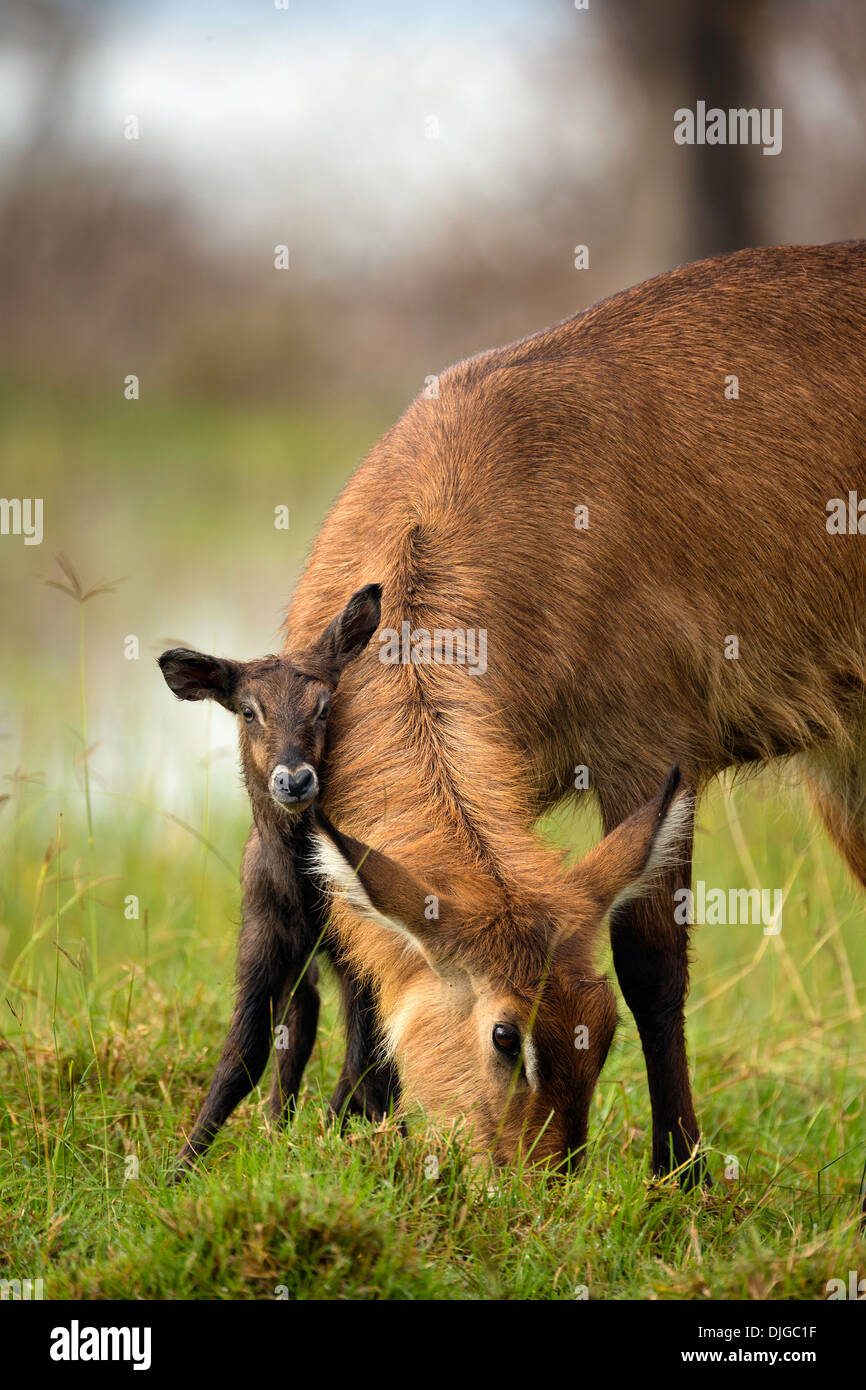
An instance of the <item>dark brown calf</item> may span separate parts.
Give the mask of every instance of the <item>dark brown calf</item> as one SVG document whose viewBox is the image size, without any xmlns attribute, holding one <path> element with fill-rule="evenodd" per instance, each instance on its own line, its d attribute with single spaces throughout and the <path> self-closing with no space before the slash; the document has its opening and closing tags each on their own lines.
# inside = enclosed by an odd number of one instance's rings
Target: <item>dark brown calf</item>
<svg viewBox="0 0 866 1390">
<path fill-rule="evenodd" d="M 364 650 L 379 621 L 381 590 L 375 583 L 359 590 L 319 637 L 302 651 L 240 663 L 181 648 L 165 651 L 158 661 L 169 689 L 182 700 L 213 699 L 237 716 L 243 773 L 254 817 L 243 860 L 243 924 L 239 944 L 236 1004 L 211 1088 L 179 1160 L 179 1175 L 207 1149 L 220 1126 L 259 1080 L 276 1037 L 277 1066 L 271 1096 L 272 1115 L 282 1122 L 293 1112 L 303 1072 L 315 1041 L 319 1008 L 315 953 L 330 944 L 319 883 L 304 869 L 310 858 L 310 807 L 318 792 L 318 772 L 324 753 L 330 703 L 344 667 Z M 391 1065 L 370 1063 L 377 1044 L 371 998 L 352 973 L 337 961 L 348 1034 L 347 1056 L 331 1107 L 340 1116 L 350 1111 L 377 1117 L 387 1110 L 397 1085 Z"/>
</svg>

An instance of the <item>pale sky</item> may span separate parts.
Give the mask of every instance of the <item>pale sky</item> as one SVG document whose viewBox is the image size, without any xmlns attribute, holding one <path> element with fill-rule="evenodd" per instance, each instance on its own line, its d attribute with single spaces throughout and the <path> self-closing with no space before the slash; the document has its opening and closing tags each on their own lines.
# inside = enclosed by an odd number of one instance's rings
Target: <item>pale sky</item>
<svg viewBox="0 0 866 1390">
<path fill-rule="evenodd" d="M 64 115 L 64 138 L 78 149 L 116 158 L 135 184 L 166 183 L 190 202 L 206 232 L 218 238 L 247 238 L 254 229 L 290 243 L 300 224 L 337 255 L 373 255 L 376 243 L 414 235 L 435 242 L 437 208 L 482 194 L 508 205 L 521 196 L 521 171 L 544 155 L 590 178 L 604 159 L 606 141 L 619 119 L 613 94 L 605 95 L 597 25 L 562 1 L 530 5 L 523 0 L 436 0 L 436 4 L 290 1 L 289 11 L 276 10 L 271 0 L 200 0 L 152 6 L 116 0 L 81 67 Z M 25 56 L 17 51 L 0 55 L 0 122 L 12 144 L 31 120 L 34 90 Z M 565 23 L 581 33 L 567 120 L 552 123 L 543 80 L 557 25 Z M 123 122 L 131 114 L 141 123 L 138 142 L 123 139 Z"/>
</svg>

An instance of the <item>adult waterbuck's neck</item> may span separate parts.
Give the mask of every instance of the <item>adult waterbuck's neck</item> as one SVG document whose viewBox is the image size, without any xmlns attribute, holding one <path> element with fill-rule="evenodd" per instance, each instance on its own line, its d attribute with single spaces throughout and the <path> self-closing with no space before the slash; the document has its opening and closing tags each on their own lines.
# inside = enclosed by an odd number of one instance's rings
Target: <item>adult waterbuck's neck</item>
<svg viewBox="0 0 866 1390">
<path fill-rule="evenodd" d="M 532 600 L 503 573 L 501 596 L 478 586 L 464 560 L 466 527 L 483 519 L 485 494 L 451 465 L 458 440 L 440 440 L 424 469 L 425 492 L 408 503 L 384 492 L 365 528 L 364 571 L 352 565 L 345 539 L 327 542 L 327 526 L 287 620 L 293 643 L 315 630 L 335 591 L 375 570 L 382 577 L 383 603 L 379 632 L 365 655 L 344 678 L 332 704 L 317 866 L 336 888 L 335 920 L 345 954 L 376 987 L 386 1044 L 400 1067 L 405 1098 L 446 1119 L 466 1118 L 478 1147 L 507 1162 L 521 1151 L 535 1162 L 564 1160 L 585 1143 L 591 1095 L 612 1039 L 616 1019 L 612 989 L 593 967 L 599 927 L 614 902 L 639 887 L 674 850 L 683 802 L 674 777 L 657 800 L 568 873 L 561 856 L 531 833 L 538 814 L 558 795 L 559 768 L 568 751 L 550 738 L 549 708 L 557 687 L 532 649 L 544 642 Z M 402 422 L 410 440 L 416 424 L 430 441 L 448 422 L 415 420 Z M 328 571 L 315 564 L 324 545 Z M 484 651 L 487 669 L 469 661 Z M 400 467 L 384 458 L 384 474 Z"/>
</svg>

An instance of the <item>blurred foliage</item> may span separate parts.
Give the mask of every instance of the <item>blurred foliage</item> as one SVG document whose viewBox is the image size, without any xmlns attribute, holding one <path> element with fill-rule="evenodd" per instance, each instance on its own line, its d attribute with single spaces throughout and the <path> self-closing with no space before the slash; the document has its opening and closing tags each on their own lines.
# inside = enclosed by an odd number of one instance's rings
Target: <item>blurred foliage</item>
<svg viewBox="0 0 866 1390">
<path fill-rule="evenodd" d="M 138 372 L 151 393 L 270 398 L 328 407 L 414 394 L 427 374 L 469 354 L 539 329 L 622 287 L 685 260 L 759 242 L 828 241 L 862 234 L 866 217 L 866 73 L 859 58 L 866 44 L 866 9 L 856 0 L 734 0 L 726 6 L 671 0 L 661 10 L 629 0 L 577 14 L 568 6 L 527 7 L 521 20 L 492 11 L 480 29 L 485 52 L 522 55 L 517 68 L 524 135 L 504 168 L 485 169 L 479 145 L 472 190 L 417 174 L 432 153 L 420 134 L 413 154 L 380 151 L 393 201 L 406 225 L 370 210 L 381 193 L 354 188 L 354 208 L 330 188 L 328 168 L 316 171 L 316 144 L 287 143 L 280 173 L 277 223 L 293 243 L 291 270 L 274 270 L 275 218 L 252 208 L 243 236 L 221 240 L 214 210 L 202 215 L 208 172 L 194 168 L 185 187 L 137 157 L 118 126 L 115 140 L 85 141 L 71 118 L 87 101 L 88 62 L 104 37 L 121 31 L 131 49 L 147 31 L 148 12 L 117 11 L 60 0 L 14 0 L 0 36 L 0 54 L 22 60 L 33 87 L 24 139 L 11 146 L 0 182 L 0 368 L 42 383 L 111 392 L 128 372 Z M 673 112 L 697 100 L 784 108 L 782 155 L 765 159 L 757 147 L 677 147 L 673 140 Z M 413 88 L 414 60 L 442 35 L 436 8 L 410 16 L 364 11 L 393 64 L 384 70 L 408 122 L 430 97 L 428 70 L 418 67 L 419 93 Z M 377 119 L 377 104 L 309 114 L 314 129 L 350 115 L 354 131 Z M 262 110 L 261 179 L 279 129 L 279 111 Z M 197 29 L 203 53 L 226 17 L 210 15 Z M 574 245 L 590 246 L 590 269 L 574 271 Z M 367 242 L 351 243 L 355 211 L 361 210 Z M 447 134 L 472 149 L 476 133 L 469 127 Z M 586 99 L 583 77 L 590 72 L 605 79 Z M 327 10 L 315 20 L 329 37 Z M 479 42 L 468 20 L 464 41 Z"/>
</svg>

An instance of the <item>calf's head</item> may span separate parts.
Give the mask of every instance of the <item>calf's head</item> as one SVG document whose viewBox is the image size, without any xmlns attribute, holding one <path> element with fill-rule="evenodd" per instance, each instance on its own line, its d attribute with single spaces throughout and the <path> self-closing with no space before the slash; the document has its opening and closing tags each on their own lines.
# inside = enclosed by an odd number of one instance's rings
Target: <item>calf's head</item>
<svg viewBox="0 0 866 1390">
<path fill-rule="evenodd" d="M 290 816 L 307 808 L 319 792 L 318 771 L 323 754 L 330 701 L 344 667 L 364 650 L 380 620 L 381 585 L 371 584 L 357 591 L 312 646 L 302 652 L 241 662 L 212 656 L 181 647 L 166 651 L 157 659 L 166 683 L 179 700 L 215 700 L 237 716 L 244 778 L 254 806 L 266 804 Z"/>
<path fill-rule="evenodd" d="M 661 868 L 678 860 L 693 799 L 679 791 L 679 771 L 673 769 L 660 796 L 625 820 L 547 892 L 505 893 L 500 886 L 479 884 L 476 874 L 450 882 L 446 893 L 386 856 L 338 831 L 316 808 L 317 870 L 347 897 L 352 914 L 342 927 L 357 963 L 378 983 L 381 1020 L 388 1048 L 399 1065 L 405 1098 L 444 1120 L 467 1119 L 477 1147 L 504 1163 L 523 1158 L 553 1166 L 569 1163 L 585 1143 L 592 1095 L 613 1037 L 616 1015 L 612 988 L 592 965 L 600 927 L 607 914 L 631 897 L 650 891 Z"/>
</svg>

